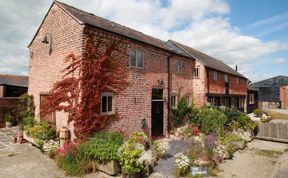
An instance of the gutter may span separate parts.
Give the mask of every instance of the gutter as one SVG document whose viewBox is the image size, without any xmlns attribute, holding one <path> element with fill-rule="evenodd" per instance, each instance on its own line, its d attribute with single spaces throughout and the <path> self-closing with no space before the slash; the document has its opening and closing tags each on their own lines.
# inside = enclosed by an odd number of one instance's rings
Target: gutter
<svg viewBox="0 0 288 178">
<path fill-rule="evenodd" d="M 171 64 L 171 60 L 170 58 L 174 55 L 170 54 L 172 55 L 167 56 L 167 62 L 168 78 L 168 106 L 167 104 L 168 113 L 167 126 L 168 124 L 167 130 L 168 138 L 170 138 L 170 126 L 171 110 L 171 92 L 172 84 L 171 86 L 172 82 L 171 73 L 171 69 L 170 62 Z"/>
</svg>

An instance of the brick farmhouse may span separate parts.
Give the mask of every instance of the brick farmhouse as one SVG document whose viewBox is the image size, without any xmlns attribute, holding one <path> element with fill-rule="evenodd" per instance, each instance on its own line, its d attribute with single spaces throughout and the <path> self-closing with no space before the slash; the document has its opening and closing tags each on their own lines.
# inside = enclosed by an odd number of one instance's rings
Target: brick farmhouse
<svg viewBox="0 0 288 178">
<path fill-rule="evenodd" d="M 144 130 L 149 136 L 165 136 L 169 133 L 168 126 L 168 120 L 170 113 L 170 108 L 176 105 L 179 93 L 184 96 L 191 102 L 193 98 L 200 108 L 208 101 L 216 105 L 234 106 L 243 109 L 247 93 L 246 78 L 221 61 L 188 47 L 174 41 L 165 42 L 129 28 L 86 12 L 57 1 L 54 1 L 34 37 L 29 45 L 30 54 L 29 75 L 29 87 L 28 92 L 33 95 L 36 108 L 35 112 L 37 117 L 40 118 L 41 103 L 49 93 L 54 83 L 62 78 L 62 71 L 67 65 L 64 60 L 67 55 L 72 52 L 80 57 L 83 52 L 88 35 L 92 33 L 97 37 L 107 41 L 120 39 L 128 44 L 127 53 L 129 56 L 125 59 L 128 75 L 129 87 L 120 93 L 116 95 L 112 93 L 103 93 L 102 97 L 101 114 L 113 114 L 117 112 L 121 119 L 108 127 L 115 130 L 120 129 L 124 130 L 128 133 L 135 131 Z M 67 115 L 63 112 L 57 112 L 49 121 L 55 124 L 57 128 L 64 126 L 68 126 L 73 134 L 73 125 L 67 125 Z"/>
</svg>

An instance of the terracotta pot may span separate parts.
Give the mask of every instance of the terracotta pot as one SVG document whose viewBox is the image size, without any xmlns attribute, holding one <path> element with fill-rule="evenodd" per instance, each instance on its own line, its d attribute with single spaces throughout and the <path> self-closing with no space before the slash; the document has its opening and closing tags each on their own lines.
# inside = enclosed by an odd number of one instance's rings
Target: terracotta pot
<svg viewBox="0 0 288 178">
<path fill-rule="evenodd" d="M 141 178 L 140 173 L 122 173 L 122 178 Z"/>
</svg>

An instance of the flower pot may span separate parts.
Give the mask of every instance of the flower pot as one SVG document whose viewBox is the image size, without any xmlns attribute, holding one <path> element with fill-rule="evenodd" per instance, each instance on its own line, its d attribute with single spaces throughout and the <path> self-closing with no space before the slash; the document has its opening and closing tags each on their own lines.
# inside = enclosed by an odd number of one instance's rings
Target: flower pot
<svg viewBox="0 0 288 178">
<path fill-rule="evenodd" d="M 178 177 L 185 176 L 187 172 L 188 168 L 185 169 L 181 168 L 176 168 L 176 176 Z"/>
<path fill-rule="evenodd" d="M 104 172 L 110 175 L 114 175 L 120 173 L 120 167 L 118 161 L 112 160 L 111 161 L 101 162 L 97 161 L 96 164 L 97 170 Z"/>
<path fill-rule="evenodd" d="M 140 178 L 140 176 L 141 178 L 140 173 L 122 173 L 122 178 Z"/>
<path fill-rule="evenodd" d="M 6 120 L 5 125 L 6 123 L 6 127 L 11 127 L 12 126 L 12 122 L 7 122 Z"/>
</svg>

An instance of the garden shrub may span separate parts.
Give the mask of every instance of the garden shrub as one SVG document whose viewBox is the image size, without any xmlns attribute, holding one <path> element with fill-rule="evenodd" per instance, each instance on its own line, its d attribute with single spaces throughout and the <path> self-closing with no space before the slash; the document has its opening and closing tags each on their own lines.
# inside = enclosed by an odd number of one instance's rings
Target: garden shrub
<svg viewBox="0 0 288 178">
<path fill-rule="evenodd" d="M 195 106 L 195 104 L 193 101 L 190 107 L 189 104 L 186 98 L 185 97 L 181 97 L 178 102 L 177 104 L 177 108 L 172 108 L 172 113 L 171 117 L 172 121 L 172 127 L 177 127 L 184 124 L 184 122 L 189 121 L 189 123 L 193 123 L 198 124 L 198 119 L 197 115 L 198 111 Z M 188 120 L 185 120 L 186 119 Z"/>
<path fill-rule="evenodd" d="M 254 115 L 257 117 L 262 117 L 263 111 L 260 109 L 256 109 L 254 110 L 253 111 Z"/>
<path fill-rule="evenodd" d="M 148 139 L 144 132 L 135 132 L 134 134 L 133 132 L 127 142 L 123 143 L 125 144 L 119 148 L 118 152 L 119 162 L 121 166 L 123 172 L 128 173 L 138 173 L 142 172 L 145 167 L 144 163 L 139 161 L 139 159 L 145 151 L 146 144 L 149 143 L 147 139 Z"/>
<path fill-rule="evenodd" d="M 201 128 L 202 132 L 207 133 L 205 134 L 214 133 L 220 133 L 224 128 L 227 122 L 227 118 L 225 114 L 215 108 L 211 108 L 205 107 L 201 109 L 197 115 L 198 119 L 199 117 L 199 121 Z"/>
<path fill-rule="evenodd" d="M 123 143 L 123 136 L 119 133 L 105 132 L 101 132 L 96 134 L 94 134 L 96 135 L 85 143 L 79 146 L 79 148 L 84 154 L 87 159 L 97 160 L 102 161 L 116 160 L 118 158 L 117 155 L 118 150 L 121 146 Z"/>
<path fill-rule="evenodd" d="M 178 102 L 177 104 L 177 108 L 172 108 L 172 113 L 171 118 L 172 116 L 172 121 L 173 127 L 177 127 L 183 124 L 184 120 L 185 117 L 187 116 L 191 109 L 189 106 L 187 99 L 183 97 L 181 97 Z"/>
<path fill-rule="evenodd" d="M 47 122 L 43 121 L 42 121 L 38 124 L 36 124 L 32 127 L 27 129 L 27 134 L 32 137 L 36 139 L 43 140 L 47 140 L 54 139 L 56 136 L 56 132 L 55 128 L 50 126 Z"/>
<path fill-rule="evenodd" d="M 229 123 L 238 119 L 238 118 L 241 114 L 241 112 L 236 108 L 227 108 L 223 110 L 223 111 L 227 118 L 227 123 Z"/>
<path fill-rule="evenodd" d="M 29 117 L 31 116 L 24 118 L 23 121 L 24 129 L 26 130 L 34 126 L 35 122 L 34 117 Z"/>
<path fill-rule="evenodd" d="M 55 157 L 58 167 L 59 167 L 65 170 L 67 175 L 70 176 L 81 176 L 85 174 L 85 170 L 82 165 L 84 163 L 81 161 L 79 161 L 75 155 L 75 153 L 71 152 L 64 157 L 62 157 L 58 155 L 57 154 L 56 159 Z M 76 148 L 75 151 L 76 153 Z"/>
</svg>

